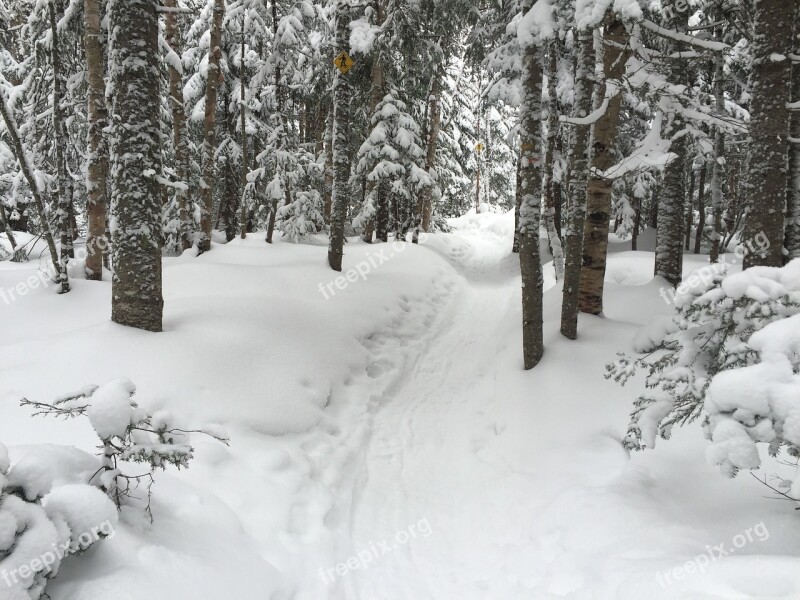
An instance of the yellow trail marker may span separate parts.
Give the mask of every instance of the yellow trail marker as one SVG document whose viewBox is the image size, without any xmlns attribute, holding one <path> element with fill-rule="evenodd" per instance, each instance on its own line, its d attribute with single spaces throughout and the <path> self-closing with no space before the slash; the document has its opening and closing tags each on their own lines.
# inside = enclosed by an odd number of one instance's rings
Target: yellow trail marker
<svg viewBox="0 0 800 600">
<path fill-rule="evenodd" d="M 485 148 L 484 144 L 482 143 L 478 143 L 475 147 L 476 152 L 481 153 Z"/>
<path fill-rule="evenodd" d="M 333 61 L 336 67 L 342 74 L 346 74 L 353 66 L 354 62 L 350 56 L 348 55 L 346 51 L 342 51 Z"/>
</svg>

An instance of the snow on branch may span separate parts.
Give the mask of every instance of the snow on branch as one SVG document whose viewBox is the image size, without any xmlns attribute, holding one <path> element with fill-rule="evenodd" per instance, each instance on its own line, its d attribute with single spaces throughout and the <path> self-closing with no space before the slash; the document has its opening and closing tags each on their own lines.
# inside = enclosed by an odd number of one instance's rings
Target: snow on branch
<svg viewBox="0 0 800 600">
<path fill-rule="evenodd" d="M 721 42 L 717 42 L 699 39 L 695 36 L 685 34 L 669 29 L 664 28 L 649 20 L 645 19 L 641 22 L 645 28 L 661 36 L 678 41 L 703 48 L 714 51 L 722 52 L 731 49 L 729 45 Z"/>
</svg>

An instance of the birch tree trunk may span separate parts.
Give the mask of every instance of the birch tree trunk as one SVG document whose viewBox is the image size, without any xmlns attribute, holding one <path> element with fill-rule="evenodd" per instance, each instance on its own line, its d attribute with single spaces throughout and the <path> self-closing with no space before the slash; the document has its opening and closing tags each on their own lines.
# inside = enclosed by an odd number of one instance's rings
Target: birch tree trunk
<svg viewBox="0 0 800 600">
<path fill-rule="evenodd" d="M 160 60 L 158 44 L 158 0 L 110 0 L 110 53 L 112 102 L 111 107 L 111 190 L 113 283 L 112 288 L 112 320 L 120 324 L 152 331 L 161 331 L 163 306 L 162 287 L 160 187 L 154 176 L 161 173 L 159 138 L 160 122 Z"/>
<path fill-rule="evenodd" d="M 520 249 L 519 253 L 522 284 L 523 355 L 525 370 L 531 369 L 537 365 L 543 356 L 543 278 L 539 246 L 539 233 L 541 213 L 541 201 L 539 194 L 541 190 L 539 145 L 541 141 L 540 129 L 542 108 L 541 104 L 543 75 L 539 48 L 532 44 L 524 49 L 521 80 L 522 92 L 520 138 L 521 150 L 521 198 L 519 227 Z M 531 10 L 532 0 L 525 0 L 523 11 Z"/>
<path fill-rule="evenodd" d="M 85 28 L 84 38 L 87 66 L 88 134 L 87 179 L 87 234 L 86 247 L 87 253 L 85 266 L 87 280 L 102 280 L 103 257 L 109 247 L 106 234 L 108 149 L 104 130 L 108 124 L 108 117 L 105 99 L 104 58 L 100 39 L 101 31 L 100 0 L 84 0 Z"/>
<path fill-rule="evenodd" d="M 183 93 L 183 72 L 180 60 L 182 53 L 182 44 L 175 11 L 168 10 L 165 14 L 165 39 L 170 49 L 174 54 L 171 60 L 166 63 L 169 76 L 169 102 L 172 116 L 173 144 L 175 155 L 175 168 L 177 179 L 188 184 L 189 168 L 188 134 Z M 181 250 L 187 250 L 191 245 L 190 236 L 191 230 L 187 206 L 188 196 L 188 190 L 177 189 L 176 194 L 179 216 L 179 246 Z M 164 0 L 164 6 L 169 9 L 177 8 L 176 0 Z"/>
<path fill-rule="evenodd" d="M 777 61 L 776 57 L 784 57 L 788 49 L 793 48 L 792 37 L 793 27 L 788 26 L 786 0 L 755 0 L 755 32 L 751 47 L 753 62 L 751 81 L 752 98 L 749 143 L 750 155 L 748 179 L 747 216 L 743 240 L 750 241 L 765 235 L 770 247 L 760 252 L 750 252 L 744 259 L 745 268 L 753 266 L 783 266 L 784 212 L 788 182 L 787 170 L 788 157 L 789 114 L 786 106 L 790 99 L 791 63 L 785 58 Z"/>
<path fill-rule="evenodd" d="M 581 274 L 583 241 L 586 213 L 586 193 L 591 147 L 590 140 L 591 126 L 587 124 L 574 124 L 570 194 L 565 236 L 566 254 L 561 321 L 561 334 L 570 339 L 577 339 L 578 303 L 581 282 Z M 582 29 L 577 33 L 576 60 L 573 117 L 578 119 L 585 118 L 591 113 L 593 100 L 595 59 L 593 34 L 591 30 Z"/>
<path fill-rule="evenodd" d="M 545 226 L 551 251 L 553 256 L 556 281 L 562 280 L 564 276 L 564 256 L 561 240 L 556 225 L 556 203 L 560 203 L 560 199 L 555 196 L 554 171 L 555 155 L 559 124 L 559 117 L 557 107 L 557 76 L 559 45 L 558 39 L 554 39 L 549 43 L 547 64 L 548 88 L 548 115 L 547 119 L 548 127 L 547 136 L 545 142 L 545 152 L 543 164 L 542 187 Z"/>
<path fill-rule="evenodd" d="M 72 243 L 70 221 L 70 205 L 73 199 L 68 192 L 71 188 L 67 181 L 69 174 L 67 170 L 65 153 L 68 142 L 64 122 L 62 100 L 65 90 L 65 83 L 61 65 L 55 0 L 51 0 L 49 6 L 49 13 L 51 37 L 51 59 L 53 74 L 52 116 L 55 139 L 55 156 L 57 173 L 54 194 L 56 200 L 60 239 L 59 252 L 60 267 L 59 272 L 62 292 L 68 292 L 70 288 L 67 276 L 67 265 L 69 260 Z"/>
<path fill-rule="evenodd" d="M 587 215 L 584 232 L 579 308 L 581 312 L 598 315 L 603 312 L 603 296 L 608 246 L 609 223 L 611 210 L 612 181 L 593 174 L 588 178 L 587 191 Z M 604 171 L 612 167 L 616 161 L 613 150 L 617 135 L 622 96 L 618 88 L 625 70 L 627 34 L 623 22 L 612 16 L 607 22 L 604 29 L 603 69 L 605 80 L 599 87 L 599 98 L 607 98 L 607 107 L 604 113 L 594 124 L 592 134 L 592 171 Z"/>
<path fill-rule="evenodd" d="M 351 102 L 354 91 L 350 81 L 351 73 L 343 74 L 337 70 L 334 81 L 334 119 L 333 142 L 333 161 L 334 177 L 332 191 L 332 208 L 328 259 L 330 267 L 335 271 L 341 271 L 345 238 L 345 223 L 348 205 L 350 168 L 349 143 L 349 125 L 351 117 Z M 348 0 L 336 0 L 336 33 L 335 54 L 349 51 L 350 24 Z"/>
<path fill-rule="evenodd" d="M 213 192 L 215 180 L 216 118 L 217 97 L 221 74 L 220 69 L 222 23 L 225 12 L 225 0 L 215 0 L 212 17 L 205 99 L 204 134 L 202 156 L 202 172 L 203 184 L 201 188 L 202 199 L 199 247 L 200 252 L 210 251 L 211 246 L 212 221 L 213 207 Z"/>
</svg>

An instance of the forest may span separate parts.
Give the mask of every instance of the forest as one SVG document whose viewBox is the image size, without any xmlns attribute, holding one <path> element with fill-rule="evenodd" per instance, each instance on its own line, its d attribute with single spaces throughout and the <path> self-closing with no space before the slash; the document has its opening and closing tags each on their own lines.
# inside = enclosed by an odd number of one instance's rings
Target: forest
<svg viewBox="0 0 800 600">
<path fill-rule="evenodd" d="M 631 600 L 800 599 L 800 167 L 800 0 L 0 0 L 0 600 L 176 599 L 244 595 L 280 600 Z"/>
</svg>

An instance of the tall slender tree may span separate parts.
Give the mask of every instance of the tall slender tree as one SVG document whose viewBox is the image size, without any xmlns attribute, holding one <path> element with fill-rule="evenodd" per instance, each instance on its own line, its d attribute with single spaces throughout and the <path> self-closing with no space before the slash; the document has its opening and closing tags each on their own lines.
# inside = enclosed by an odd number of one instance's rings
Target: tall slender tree
<svg viewBox="0 0 800 600">
<path fill-rule="evenodd" d="M 161 247 L 161 192 L 157 177 L 161 172 L 159 96 L 160 80 L 160 60 L 158 50 L 158 0 L 109 0 L 110 27 L 111 121 L 111 177 L 113 182 L 111 195 L 113 280 L 112 291 L 112 320 L 117 323 L 152 331 L 161 331 L 163 309 Z"/>
</svg>

